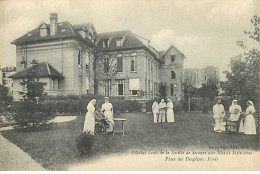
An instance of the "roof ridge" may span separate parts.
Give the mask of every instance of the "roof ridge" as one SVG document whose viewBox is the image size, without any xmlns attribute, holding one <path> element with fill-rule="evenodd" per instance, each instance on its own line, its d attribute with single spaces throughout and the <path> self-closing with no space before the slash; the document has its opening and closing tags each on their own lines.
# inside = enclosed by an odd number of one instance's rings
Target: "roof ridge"
<svg viewBox="0 0 260 174">
<path fill-rule="evenodd" d="M 49 75 L 51 74 L 50 71 L 50 70 L 49 66 L 47 62 L 45 62 L 46 64 Z"/>
</svg>

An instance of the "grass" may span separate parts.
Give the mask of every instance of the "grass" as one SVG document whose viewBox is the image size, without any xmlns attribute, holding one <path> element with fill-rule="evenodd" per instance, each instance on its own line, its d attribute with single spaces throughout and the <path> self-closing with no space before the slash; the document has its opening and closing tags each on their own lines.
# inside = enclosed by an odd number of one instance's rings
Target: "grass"
<svg viewBox="0 0 260 174">
<path fill-rule="evenodd" d="M 67 165 L 69 165 L 100 157 L 101 155 L 125 152 L 131 149 L 170 149 L 174 150 L 181 149 L 201 149 L 208 150 L 210 146 L 228 146 L 226 147 L 234 146 L 243 147 L 255 150 L 259 150 L 258 136 L 249 136 L 238 134 L 231 135 L 229 134 L 221 134 L 213 132 L 213 122 L 212 115 L 199 112 L 195 112 L 191 113 L 180 113 L 175 115 L 175 123 L 167 123 L 153 124 L 152 114 L 140 113 L 129 113 L 121 114 L 120 117 L 128 119 L 125 123 L 125 136 L 119 135 L 112 136 L 108 134 L 104 135 L 97 135 L 91 155 L 88 157 L 78 157 L 75 145 L 75 135 L 83 129 L 84 116 L 78 116 L 77 119 L 69 122 L 55 124 L 51 130 L 36 132 L 17 132 L 13 130 L 3 131 L 2 135 L 31 155 L 33 159 L 40 163 L 44 167 L 50 170 L 65 170 Z"/>
</svg>

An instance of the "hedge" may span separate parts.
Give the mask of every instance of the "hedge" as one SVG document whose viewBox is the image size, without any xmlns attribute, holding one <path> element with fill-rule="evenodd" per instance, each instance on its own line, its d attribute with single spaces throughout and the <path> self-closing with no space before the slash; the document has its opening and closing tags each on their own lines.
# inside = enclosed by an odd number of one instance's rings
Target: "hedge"
<svg viewBox="0 0 260 174">
<path fill-rule="evenodd" d="M 76 99 L 67 99 L 60 100 L 56 99 L 52 100 L 48 100 L 42 101 L 42 103 L 48 106 L 52 106 L 54 108 L 54 112 L 57 114 L 78 114 L 80 110 L 81 114 L 85 114 L 88 110 L 86 108 L 90 100 L 92 100 L 94 97 L 89 97 L 89 99 L 76 100 Z M 115 114 L 126 112 L 141 112 L 142 108 L 142 104 L 137 101 L 133 100 L 128 100 L 118 99 L 118 97 L 110 97 L 110 102 L 113 106 L 113 110 Z M 95 97 L 97 101 L 96 106 L 96 110 L 101 109 L 102 105 L 104 102 L 104 98 L 102 97 Z"/>
</svg>

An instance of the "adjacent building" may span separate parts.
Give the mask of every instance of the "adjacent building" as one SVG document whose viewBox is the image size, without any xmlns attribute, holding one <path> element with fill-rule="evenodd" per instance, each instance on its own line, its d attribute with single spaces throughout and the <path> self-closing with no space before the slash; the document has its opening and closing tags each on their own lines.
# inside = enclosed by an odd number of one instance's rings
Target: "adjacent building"
<svg viewBox="0 0 260 174">
<path fill-rule="evenodd" d="M 219 68 L 217 67 L 211 66 L 207 66 L 207 67 L 199 69 L 190 68 L 186 68 L 184 74 L 184 81 L 185 83 L 194 87 L 198 88 L 202 87 L 203 84 L 210 83 L 215 83 L 217 86 L 219 83 Z"/>
<path fill-rule="evenodd" d="M 12 66 L 9 66 L 2 68 L 0 72 L 1 74 L 0 76 L 1 80 L 1 84 L 8 88 L 9 90 L 9 95 L 12 95 L 13 93 L 14 88 L 14 84 L 12 78 L 8 78 L 12 75 L 16 73 L 16 67 Z"/>
<path fill-rule="evenodd" d="M 184 78 L 184 61 L 185 57 L 184 54 L 175 47 L 172 45 L 165 51 L 161 51 L 159 52 L 162 62 L 160 66 L 160 75 L 159 77 L 160 81 L 167 84 L 167 90 L 168 98 L 172 98 L 174 100 L 180 100 L 182 97 L 182 85 Z"/>
<path fill-rule="evenodd" d="M 95 93 L 99 95 L 120 96 L 130 99 L 151 99 L 157 96 L 160 81 L 166 83 L 168 87 L 168 96 L 174 100 L 181 100 L 182 92 L 181 87 L 184 77 L 183 73 L 184 55 L 177 48 L 172 45 L 166 51 L 158 51 L 154 48 L 150 46 L 149 41 L 137 35 L 129 30 L 108 32 L 104 33 L 97 33 L 93 24 L 89 23 L 74 25 L 67 21 L 63 22 L 58 22 L 58 16 L 55 12 L 50 15 L 50 24 L 42 22 L 38 27 L 12 42 L 16 47 L 16 55 L 17 73 L 11 76 L 14 82 L 14 98 L 20 100 L 19 91 L 23 90 L 19 82 L 29 77 L 32 71 L 36 74 L 38 79 L 46 84 L 45 91 L 50 95 L 78 95 Z"/>
</svg>

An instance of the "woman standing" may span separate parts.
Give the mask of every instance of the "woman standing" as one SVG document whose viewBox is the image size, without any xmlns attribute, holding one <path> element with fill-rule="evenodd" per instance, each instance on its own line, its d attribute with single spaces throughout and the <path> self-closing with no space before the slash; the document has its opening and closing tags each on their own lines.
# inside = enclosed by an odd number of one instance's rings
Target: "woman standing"
<svg viewBox="0 0 260 174">
<path fill-rule="evenodd" d="M 104 113 L 105 118 L 107 118 L 107 120 L 112 124 L 109 124 L 109 128 L 108 126 L 107 130 L 109 132 L 113 131 L 114 120 L 112 119 L 114 119 L 113 116 L 113 107 L 111 103 L 109 103 L 109 98 L 107 97 L 103 98 L 105 99 L 105 103 L 103 104 L 102 105 L 101 111 Z"/>
<path fill-rule="evenodd" d="M 171 99 L 167 99 L 167 106 L 166 104 L 167 112 L 167 122 L 174 122 L 174 117 L 173 104 Z"/>
<path fill-rule="evenodd" d="M 244 134 L 249 135 L 256 135 L 256 126 L 254 116 L 252 115 L 255 111 L 254 105 L 252 101 L 248 101 L 247 104 L 248 107 L 247 108 L 245 114 L 246 115 L 244 125 Z"/>
<path fill-rule="evenodd" d="M 94 134 L 95 128 L 95 114 L 94 116 L 95 108 L 96 100 L 94 99 L 90 101 L 87 106 L 87 114 L 86 112 L 85 118 L 83 132 L 85 131 L 89 131 L 93 134 Z"/>
<path fill-rule="evenodd" d="M 158 122 L 165 122 L 165 114 L 166 104 L 164 100 L 165 99 L 161 99 L 161 102 L 159 104 L 159 115 Z"/>
</svg>

